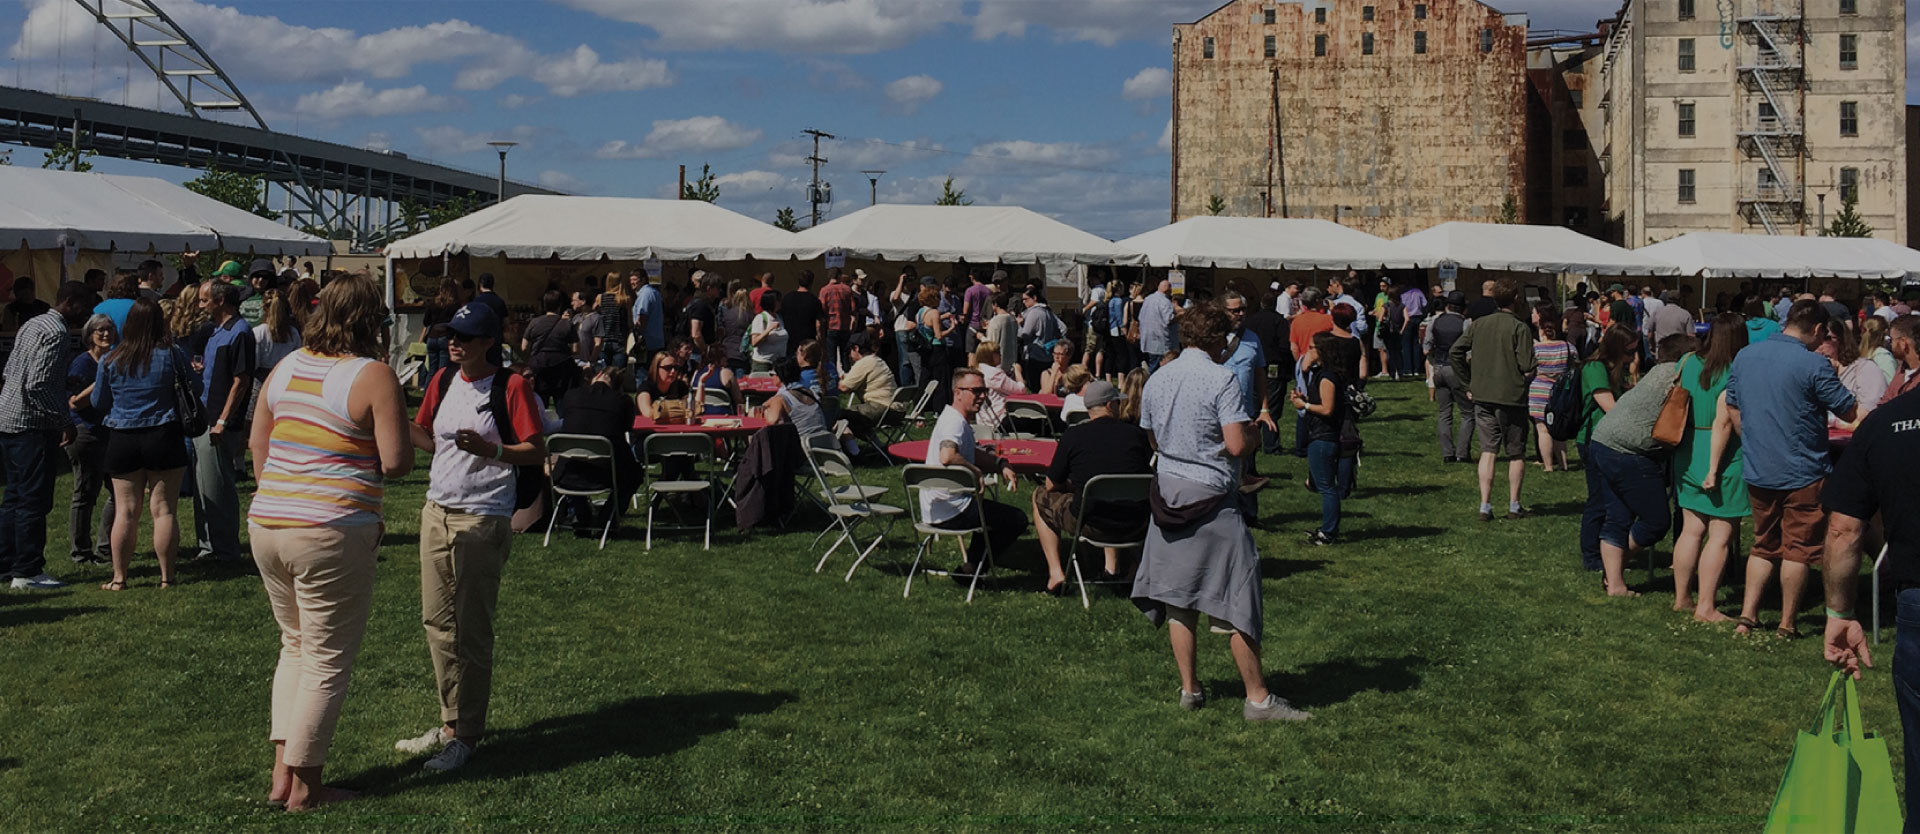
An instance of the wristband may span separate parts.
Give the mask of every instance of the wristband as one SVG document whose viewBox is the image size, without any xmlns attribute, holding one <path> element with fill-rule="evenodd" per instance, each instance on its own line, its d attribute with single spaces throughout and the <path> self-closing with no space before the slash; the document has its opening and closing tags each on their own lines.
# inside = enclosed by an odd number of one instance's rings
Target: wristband
<svg viewBox="0 0 1920 834">
<path fill-rule="evenodd" d="M 1855 616 L 1850 612 L 1840 612 L 1827 606 L 1826 613 L 1829 618 L 1850 621 L 1854 620 Z"/>
<path fill-rule="evenodd" d="M 219 427 L 225 427 L 227 424 L 227 420 L 223 418 L 216 420 L 216 425 Z"/>
<path fill-rule="evenodd" d="M 502 459 L 504 454 L 504 444 L 498 443 L 492 456 L 492 460 L 498 461 Z"/>
</svg>

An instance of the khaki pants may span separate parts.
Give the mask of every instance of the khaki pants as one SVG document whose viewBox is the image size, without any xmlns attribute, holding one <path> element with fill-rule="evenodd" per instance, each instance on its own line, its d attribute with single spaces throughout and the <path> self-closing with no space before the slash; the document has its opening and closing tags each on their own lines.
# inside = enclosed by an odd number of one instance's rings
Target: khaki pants
<svg viewBox="0 0 1920 834">
<path fill-rule="evenodd" d="M 435 674 L 444 722 L 455 723 L 459 738 L 477 738 L 484 734 L 491 682 L 493 647 L 493 622 L 502 570 L 509 553 L 512 536 L 509 517 L 476 515 L 447 510 L 430 501 L 423 506 L 420 526 L 422 619 Z"/>
<path fill-rule="evenodd" d="M 345 698 L 355 658 L 362 644 L 371 607 L 381 524 L 346 527 L 267 528 L 250 524 L 252 552 L 281 635 L 281 649 L 273 683 L 270 740 L 285 743 L 284 762 L 293 767 L 323 766 Z"/>
</svg>

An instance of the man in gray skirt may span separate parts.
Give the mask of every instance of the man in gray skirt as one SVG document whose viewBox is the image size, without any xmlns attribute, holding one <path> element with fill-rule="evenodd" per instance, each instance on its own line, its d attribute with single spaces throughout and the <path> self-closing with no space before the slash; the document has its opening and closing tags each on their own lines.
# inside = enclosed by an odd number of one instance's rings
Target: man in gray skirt
<svg viewBox="0 0 1920 834">
<path fill-rule="evenodd" d="M 1206 700 L 1198 679 L 1196 633 L 1198 614 L 1205 613 L 1216 626 L 1232 627 L 1231 651 L 1247 693 L 1242 715 L 1248 721 L 1301 720 L 1311 717 L 1268 689 L 1262 674 L 1260 647 L 1264 619 L 1258 555 L 1239 502 L 1239 460 L 1254 449 L 1258 436 L 1234 373 L 1223 366 L 1230 323 L 1225 311 L 1205 304 L 1182 316 L 1180 331 L 1181 353 L 1149 378 L 1142 395 L 1140 426 L 1148 431 L 1161 457 L 1150 497 L 1152 516 L 1131 596 L 1156 626 L 1166 621 L 1181 682 L 1180 706 L 1199 710 Z"/>
</svg>

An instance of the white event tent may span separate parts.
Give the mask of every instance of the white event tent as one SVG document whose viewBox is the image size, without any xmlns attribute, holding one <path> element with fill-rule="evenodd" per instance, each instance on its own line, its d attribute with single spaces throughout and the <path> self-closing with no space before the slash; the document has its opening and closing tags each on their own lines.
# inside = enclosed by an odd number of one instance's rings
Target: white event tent
<svg viewBox="0 0 1920 834">
<path fill-rule="evenodd" d="M 739 261 L 750 259 L 779 260 L 817 256 L 821 248 L 802 245 L 791 233 L 703 201 L 543 195 L 522 195 L 386 246 L 387 257 L 419 259 L 459 255 L 529 260 L 598 261 L 678 260 Z"/>
<path fill-rule="evenodd" d="M 994 265 L 1039 265 L 1049 287 L 1069 287 L 1077 265 L 1142 265 L 1146 256 L 1025 208 L 1006 206 L 943 206 L 885 204 L 866 208 L 799 233 L 795 238 L 819 250 L 840 250 L 850 261 L 868 265 L 924 263 Z"/>
<path fill-rule="evenodd" d="M 1900 279 L 1911 275 L 1920 276 L 1920 251 L 1880 239 L 1757 235 L 1717 232 L 1689 233 L 1636 251 L 1677 265 L 1683 275 L 1707 278 L 1811 278 Z"/>
<path fill-rule="evenodd" d="M 1149 265 L 1157 267 L 1272 271 L 1406 269 L 1430 266 L 1437 260 L 1406 249 L 1397 243 L 1326 220 L 1207 216 L 1189 218 L 1118 242 L 1118 246 L 1144 254 Z"/>
<path fill-rule="evenodd" d="M 1640 276 L 1671 276 L 1681 271 L 1675 265 L 1640 252 L 1630 251 L 1559 226 L 1449 222 L 1395 240 L 1401 247 L 1437 259 L 1450 261 L 1464 268 L 1523 273 Z"/>
</svg>

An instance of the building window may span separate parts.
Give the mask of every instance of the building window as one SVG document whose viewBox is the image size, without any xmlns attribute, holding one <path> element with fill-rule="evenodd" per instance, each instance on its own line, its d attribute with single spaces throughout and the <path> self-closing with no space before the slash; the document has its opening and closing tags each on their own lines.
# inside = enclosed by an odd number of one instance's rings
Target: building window
<svg viewBox="0 0 1920 834">
<path fill-rule="evenodd" d="M 1483 28 L 1480 32 L 1480 51 L 1484 53 L 1491 53 L 1493 44 L 1493 37 L 1491 29 Z"/>
<path fill-rule="evenodd" d="M 1564 225 L 1571 228 L 1584 228 L 1587 224 L 1587 208 L 1582 206 L 1567 206 L 1564 210 L 1563 217 Z"/>
<path fill-rule="evenodd" d="M 1268 8 L 1263 11 L 1263 23 L 1266 25 L 1274 25 L 1277 21 L 1277 13 L 1275 8 Z"/>
<path fill-rule="evenodd" d="M 1264 41 L 1264 56 L 1270 59 L 1276 57 L 1277 51 L 1277 40 L 1275 35 L 1266 35 Z"/>
<path fill-rule="evenodd" d="M 1839 0 L 1839 14 L 1844 15 L 1858 15 L 1858 5 L 1857 0 Z"/>
<path fill-rule="evenodd" d="M 1314 9 L 1314 15 L 1315 23 L 1324 25 L 1327 20 L 1327 9 L 1324 7 Z"/>
<path fill-rule="evenodd" d="M 1414 54 L 1426 54 L 1427 50 L 1426 31 L 1416 31 L 1414 34 Z"/>
<path fill-rule="evenodd" d="M 1695 105 L 1691 103 L 1682 103 L 1677 105 L 1678 121 L 1678 136 L 1688 138 L 1695 136 Z"/>
<path fill-rule="evenodd" d="M 1777 112 L 1771 103 L 1763 101 L 1757 103 L 1757 116 L 1759 124 L 1762 129 L 1774 129 L 1778 127 L 1778 121 Z"/>
<path fill-rule="evenodd" d="M 1570 187 L 1580 187 L 1588 185 L 1588 168 L 1584 165 L 1570 165 L 1563 168 L 1563 185 Z"/>
<path fill-rule="evenodd" d="M 1321 58 L 1327 54 L 1327 36 L 1324 34 L 1316 34 L 1314 41 L 1314 55 Z"/>
<path fill-rule="evenodd" d="M 1681 72 L 1695 72 L 1695 38 L 1682 38 L 1677 40 L 1677 69 Z"/>
<path fill-rule="evenodd" d="M 1846 70 L 1856 69 L 1858 65 L 1857 45 L 1859 36 L 1855 34 L 1840 34 L 1839 65 L 1841 69 Z"/>
<path fill-rule="evenodd" d="M 1578 129 L 1563 130 L 1562 143 L 1565 150 L 1574 151 L 1587 150 L 1589 146 L 1588 136 L 1584 130 Z"/>
<path fill-rule="evenodd" d="M 1845 167 L 1840 169 L 1839 193 L 1842 203 L 1857 202 L 1859 195 L 1858 189 L 1859 185 L 1859 168 Z"/>
<path fill-rule="evenodd" d="M 1583 108 L 1583 91 L 1576 89 L 1567 90 L 1569 106 L 1573 109 L 1577 110 Z"/>
<path fill-rule="evenodd" d="M 1857 102 L 1851 101 L 1842 101 L 1840 105 L 1840 134 L 1845 137 L 1857 137 L 1859 133 Z"/>
<path fill-rule="evenodd" d="M 1682 204 L 1692 204 L 1696 202 L 1696 171 L 1692 169 L 1679 169 L 1678 174 L 1678 202 Z"/>
<path fill-rule="evenodd" d="M 1371 5 L 1365 5 L 1362 10 L 1362 19 L 1366 22 L 1372 22 L 1375 18 L 1375 7 Z"/>
<path fill-rule="evenodd" d="M 1757 170 L 1757 184 L 1760 197 L 1764 199 L 1778 197 L 1779 183 L 1771 168 L 1763 167 Z"/>
<path fill-rule="evenodd" d="M 1364 55 L 1370 55 L 1374 54 L 1374 37 L 1373 33 L 1369 32 L 1362 35 L 1362 51 Z"/>
<path fill-rule="evenodd" d="M 1423 20 L 1427 18 L 1427 5 L 1423 3 L 1419 3 L 1414 5 L 1414 18 L 1418 20 Z"/>
<path fill-rule="evenodd" d="M 1207 37 L 1203 39 L 1203 58 L 1208 60 L 1215 58 L 1215 39 L 1212 37 Z"/>
<path fill-rule="evenodd" d="M 1694 0 L 1678 0 L 1678 9 L 1677 18 L 1680 20 L 1689 20 L 1695 18 L 1695 4 Z"/>
</svg>

